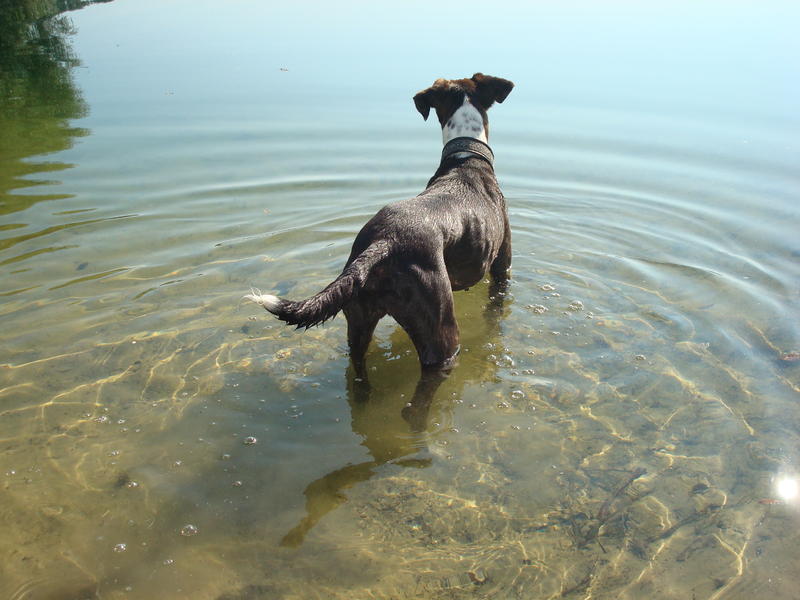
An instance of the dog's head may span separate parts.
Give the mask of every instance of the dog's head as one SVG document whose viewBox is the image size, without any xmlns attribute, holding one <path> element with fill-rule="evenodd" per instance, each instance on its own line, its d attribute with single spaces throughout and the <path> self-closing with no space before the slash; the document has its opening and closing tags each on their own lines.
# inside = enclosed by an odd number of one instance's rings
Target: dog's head
<svg viewBox="0 0 800 600">
<path fill-rule="evenodd" d="M 477 73 L 472 78 L 452 80 L 437 79 L 431 87 L 417 93 L 414 97 L 415 106 L 426 121 L 432 107 L 435 111 L 442 127 L 454 113 L 464 102 L 465 98 L 482 113 L 485 125 L 487 125 L 486 111 L 491 107 L 494 102 L 502 103 L 514 87 L 513 81 Z"/>
</svg>

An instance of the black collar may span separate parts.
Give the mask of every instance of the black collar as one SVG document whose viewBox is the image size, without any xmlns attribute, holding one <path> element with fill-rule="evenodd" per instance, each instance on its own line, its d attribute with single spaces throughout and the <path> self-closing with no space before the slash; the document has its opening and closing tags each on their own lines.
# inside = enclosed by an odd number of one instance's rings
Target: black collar
<svg viewBox="0 0 800 600">
<path fill-rule="evenodd" d="M 466 137 L 458 137 L 449 141 L 444 147 L 442 152 L 441 163 L 455 154 L 462 152 L 467 152 L 482 158 L 493 165 L 494 157 L 492 150 L 487 144 L 474 138 Z"/>
</svg>

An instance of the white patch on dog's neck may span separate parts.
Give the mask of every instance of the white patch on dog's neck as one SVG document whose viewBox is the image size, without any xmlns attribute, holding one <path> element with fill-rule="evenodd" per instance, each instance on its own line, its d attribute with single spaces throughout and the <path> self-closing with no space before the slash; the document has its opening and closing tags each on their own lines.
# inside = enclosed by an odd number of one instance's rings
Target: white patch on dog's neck
<svg viewBox="0 0 800 600">
<path fill-rule="evenodd" d="M 448 120 L 442 128 L 443 142 L 445 145 L 451 140 L 458 137 L 468 137 L 477 139 L 485 143 L 488 143 L 486 132 L 484 128 L 483 118 L 480 112 L 471 103 L 468 97 L 465 95 L 463 103 Z"/>
</svg>

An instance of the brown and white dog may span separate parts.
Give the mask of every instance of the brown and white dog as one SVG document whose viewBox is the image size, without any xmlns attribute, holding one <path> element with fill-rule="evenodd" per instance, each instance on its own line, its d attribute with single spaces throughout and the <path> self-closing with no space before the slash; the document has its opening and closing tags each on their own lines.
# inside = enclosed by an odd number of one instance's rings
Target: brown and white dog
<svg viewBox="0 0 800 600">
<path fill-rule="evenodd" d="M 507 281 L 511 258 L 511 236 L 505 201 L 495 178 L 492 152 L 489 147 L 487 111 L 494 102 L 502 103 L 515 85 L 509 80 L 476 73 L 472 78 L 453 80 L 437 79 L 433 85 L 413 96 L 416 107 L 426 121 L 431 108 L 435 109 L 442 128 L 444 147 L 440 164 L 424 191 L 416 197 L 391 204 L 381 209 L 358 233 L 343 272 L 321 292 L 303 301 L 290 301 L 254 290 L 246 298 L 257 303 L 286 323 L 307 328 L 322 323 L 343 310 L 347 321 L 350 356 L 358 375 L 365 375 L 365 354 L 378 320 L 388 314 L 396 320 L 408 334 L 417 351 L 423 370 L 445 370 L 451 367 L 459 348 L 459 334 L 454 312 L 452 292 L 469 288 L 477 283 L 489 272 L 496 285 Z"/>
</svg>

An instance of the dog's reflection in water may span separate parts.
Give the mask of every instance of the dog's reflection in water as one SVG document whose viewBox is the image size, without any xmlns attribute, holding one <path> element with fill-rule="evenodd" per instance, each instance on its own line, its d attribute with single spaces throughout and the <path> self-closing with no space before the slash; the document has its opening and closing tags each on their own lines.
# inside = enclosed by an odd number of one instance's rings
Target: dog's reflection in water
<svg viewBox="0 0 800 600">
<path fill-rule="evenodd" d="M 400 361 L 381 361 L 373 356 L 368 362 L 377 363 L 370 373 L 372 384 L 357 375 L 352 363 L 347 370 L 347 397 L 350 407 L 353 432 L 361 437 L 372 459 L 356 464 L 347 464 L 310 483 L 304 490 L 306 515 L 282 538 L 280 545 L 287 547 L 300 547 L 307 534 L 324 516 L 346 501 L 345 491 L 356 484 L 367 481 L 380 471 L 382 465 L 390 464 L 408 468 L 427 468 L 435 458 L 427 446 L 428 417 L 433 407 L 434 414 L 451 409 L 451 398 L 460 397 L 465 385 L 495 378 L 497 366 L 486 358 L 480 349 L 488 343 L 496 344 L 500 338 L 505 294 L 505 289 L 492 286 L 489 303 L 481 308 L 480 303 L 486 299 L 486 289 L 477 289 L 468 294 L 462 294 L 457 305 L 460 320 L 471 324 L 463 333 L 462 348 L 474 350 L 470 352 L 462 351 L 457 365 L 450 372 L 423 370 L 411 398 L 401 398 L 389 383 L 382 387 L 381 381 L 397 381 Z M 391 335 L 392 348 L 412 347 L 402 331 L 399 327 Z M 418 375 L 419 368 L 415 361 L 403 361 L 410 377 Z M 441 394 L 436 393 L 445 384 Z"/>
</svg>

